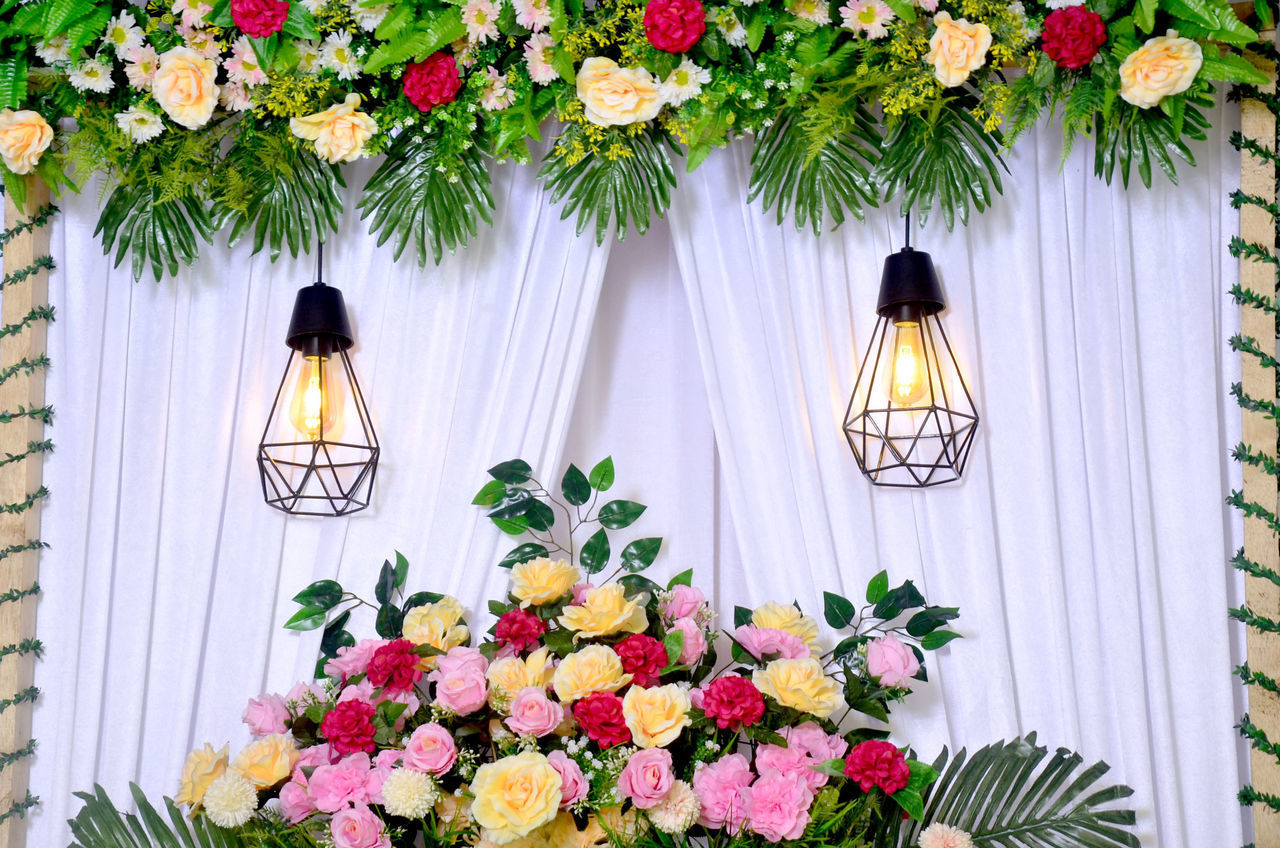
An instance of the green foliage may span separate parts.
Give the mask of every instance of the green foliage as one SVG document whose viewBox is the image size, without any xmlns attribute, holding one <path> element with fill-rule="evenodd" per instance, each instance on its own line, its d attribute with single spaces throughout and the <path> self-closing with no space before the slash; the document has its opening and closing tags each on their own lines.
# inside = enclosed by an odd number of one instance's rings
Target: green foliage
<svg viewBox="0 0 1280 848">
<path fill-rule="evenodd" d="M 103 236 L 104 253 L 109 254 L 114 247 L 116 251 L 114 266 L 119 267 L 126 253 L 131 253 L 133 278 L 138 281 L 149 261 L 155 281 L 159 281 L 166 271 L 172 275 L 177 273 L 180 263 L 190 265 L 198 256 L 197 238 L 207 242 L 211 241 L 214 226 L 207 207 L 191 193 L 172 199 L 165 198 L 163 186 L 138 183 L 119 186 L 113 191 L 103 208 L 95 233 Z"/>
<path fill-rule="evenodd" d="M 1172 182 L 1177 183 L 1174 157 L 1194 166 L 1195 160 L 1184 139 L 1205 140 L 1209 122 L 1196 106 L 1177 98 L 1178 107 L 1168 115 L 1156 109 L 1139 109 L 1124 103 L 1117 104 L 1117 115 L 1111 120 L 1104 120 L 1099 114 L 1095 119 L 1095 173 L 1110 185 L 1118 165 L 1123 185 L 1128 188 L 1131 172 L 1135 168 L 1144 186 L 1151 186 L 1153 162 Z"/>
<path fill-rule="evenodd" d="M 629 223 L 640 235 L 648 231 L 652 212 L 662 218 L 670 204 L 671 190 L 677 185 L 671 158 L 680 152 L 666 134 L 646 129 L 634 136 L 617 131 L 609 152 L 602 155 L 586 155 L 571 164 L 568 158 L 553 150 L 545 160 L 539 176 L 546 180 L 551 202 L 563 202 L 561 220 L 576 214 L 576 232 L 582 234 L 594 218 L 596 243 L 603 243 L 611 224 L 616 227 L 618 241 L 625 238 Z"/>
<path fill-rule="evenodd" d="M 933 765 L 942 775 L 920 794 L 924 804 L 921 818 L 902 825 L 896 843 L 901 848 L 916 845 L 922 829 L 937 821 L 969 832 L 975 845 L 1008 848 L 1019 846 L 1078 846 L 1082 848 L 1139 848 L 1137 836 L 1127 829 L 1135 823 L 1134 811 L 1115 807 L 1115 802 L 1133 795 L 1130 788 L 1122 785 L 1100 786 L 1096 785 L 1110 767 L 1102 761 L 1082 770 L 1081 756 L 1060 748 L 1051 757 L 1047 748 L 1036 745 L 1035 733 L 1024 738 L 988 745 L 967 758 L 963 749 L 949 764 L 946 750 Z"/>
<path fill-rule="evenodd" d="M 378 236 L 378 246 L 393 238 L 393 256 L 397 260 L 411 241 L 414 245 L 419 266 L 424 266 L 429 252 L 435 262 L 439 263 L 446 248 L 451 251 L 468 243 L 477 233 L 477 219 L 492 224 L 493 200 L 489 190 L 491 180 L 481 151 L 474 146 L 455 157 L 443 149 L 438 134 L 418 135 L 407 132 L 399 136 L 388 151 L 386 159 L 366 185 L 359 206 L 362 219 L 370 218 L 370 233 Z"/>
<path fill-rule="evenodd" d="M 432 53 L 466 35 L 466 30 L 462 22 L 460 10 L 454 6 L 440 10 L 415 9 L 412 3 L 396 4 L 376 30 L 377 38 L 385 40 L 373 52 L 364 66 L 365 73 L 374 73 L 389 66 L 424 59 Z"/>
</svg>

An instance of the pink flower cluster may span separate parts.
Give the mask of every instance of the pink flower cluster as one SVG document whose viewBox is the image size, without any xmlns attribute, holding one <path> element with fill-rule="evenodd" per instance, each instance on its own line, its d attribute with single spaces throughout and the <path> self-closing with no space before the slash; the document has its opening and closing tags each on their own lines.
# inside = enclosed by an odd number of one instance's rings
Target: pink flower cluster
<svg viewBox="0 0 1280 848">
<path fill-rule="evenodd" d="M 336 848 L 389 848 L 390 842 L 380 818 L 368 808 L 370 804 L 383 804 L 381 787 L 399 757 L 399 752 L 390 750 L 380 752 L 375 759 L 363 752 L 340 757 L 328 744 L 304 749 L 290 780 L 280 790 L 280 811 L 290 823 L 298 823 L 316 811 L 331 814 L 330 831 Z"/>
</svg>

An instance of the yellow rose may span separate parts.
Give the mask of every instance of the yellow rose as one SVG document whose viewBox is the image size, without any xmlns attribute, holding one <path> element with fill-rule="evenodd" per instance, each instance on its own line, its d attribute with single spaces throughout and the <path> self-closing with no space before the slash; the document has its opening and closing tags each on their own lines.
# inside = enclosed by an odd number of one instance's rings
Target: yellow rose
<svg viewBox="0 0 1280 848">
<path fill-rule="evenodd" d="M 624 720 L 631 731 L 634 743 L 641 748 L 666 747 L 678 737 L 683 729 L 691 724 L 688 713 L 691 708 L 690 697 L 684 689 L 674 683 L 662 686 L 649 688 L 631 687 L 623 698 L 623 708 Z"/>
<path fill-rule="evenodd" d="M 293 737 L 288 734 L 271 734 L 245 747 L 230 764 L 230 769 L 240 774 L 257 788 L 262 789 L 269 788 L 290 777 L 300 755 Z"/>
<path fill-rule="evenodd" d="M 187 47 L 175 47 L 160 55 L 153 86 L 153 94 L 156 101 L 172 120 L 189 129 L 199 129 L 209 122 L 218 99 L 219 91 L 215 81 L 217 67 L 214 61 Z"/>
<path fill-rule="evenodd" d="M 958 86 L 967 79 L 971 72 L 981 67 L 985 63 L 987 50 L 991 47 L 992 37 L 989 27 L 983 23 L 972 23 L 963 19 L 953 20 L 948 12 L 942 11 L 934 16 L 935 31 L 929 41 L 931 49 L 925 58 L 934 65 L 936 79 L 945 87 Z"/>
<path fill-rule="evenodd" d="M 495 660 L 487 669 L 487 678 L 489 685 L 489 700 L 491 707 L 497 709 L 499 702 L 509 706 L 509 702 L 524 687 L 548 688 L 551 684 L 554 671 L 549 650 L 545 645 L 522 660 L 518 657 L 506 657 Z"/>
<path fill-rule="evenodd" d="M 559 700 L 566 705 L 594 692 L 604 691 L 615 692 L 632 681 L 632 675 L 624 673 L 620 658 L 610 647 L 602 645 L 589 645 L 564 658 L 556 668 L 553 677 L 553 687 Z"/>
<path fill-rule="evenodd" d="M 229 746 L 224 746 L 216 753 L 208 742 L 202 748 L 194 750 L 190 753 L 183 767 L 180 787 L 174 798 L 175 803 L 190 805 L 193 810 L 201 804 L 206 790 L 211 783 L 226 772 L 228 765 Z"/>
<path fill-rule="evenodd" d="M 596 848 L 603 846 L 634 844 L 647 828 L 647 823 L 634 806 L 624 815 L 619 806 L 600 809 L 596 814 L 589 816 L 583 830 L 578 830 L 576 822 L 571 814 L 563 811 L 546 830 L 546 843 L 549 848 Z"/>
<path fill-rule="evenodd" d="M 567 606 L 559 619 L 560 626 L 576 631 L 573 640 L 589 637 L 609 636 L 618 633 L 641 633 L 648 627 L 648 621 L 645 606 L 649 597 L 645 592 L 630 600 L 626 598 L 624 585 L 613 583 L 588 590 L 583 604 Z"/>
<path fill-rule="evenodd" d="M 514 565 L 512 569 L 512 581 L 511 594 L 525 607 L 553 602 L 569 594 L 574 586 L 581 581 L 582 575 L 580 569 L 562 560 L 551 560 L 547 558 L 538 558 Z"/>
<path fill-rule="evenodd" d="M 53 129 L 39 113 L 29 110 L 14 111 L 5 108 L 0 114 L 0 155 L 6 167 L 15 174 L 27 174 L 33 172 L 43 153 L 51 144 L 54 136 Z"/>
<path fill-rule="evenodd" d="M 527 835 L 535 829 L 550 822 L 556 817 L 561 799 L 562 778 L 541 753 L 526 752 L 481 765 L 476 772 L 470 788 L 474 797 L 471 809 L 472 818 L 485 829 L 488 838 L 500 845 L 508 844 Z"/>
<path fill-rule="evenodd" d="M 297 137 L 313 142 L 317 154 L 330 163 L 351 162 L 365 155 L 364 144 L 377 130 L 377 123 L 370 115 L 356 110 L 362 100 L 358 94 L 349 93 L 343 102 L 320 112 L 303 117 L 290 119 L 290 130 Z"/>
<path fill-rule="evenodd" d="M 1138 108 L 1150 108 L 1156 106 L 1164 97 L 1178 94 L 1188 89 L 1202 66 L 1203 58 L 1201 46 L 1190 39 L 1179 37 L 1176 31 L 1169 30 L 1167 35 L 1151 38 L 1144 45 L 1128 55 L 1119 68 L 1121 81 L 1120 97 Z"/>
<path fill-rule="evenodd" d="M 751 680 L 762 693 L 771 697 L 781 705 L 812 714 L 820 718 L 828 718 L 840 704 L 840 690 L 836 682 L 825 675 L 821 665 L 815 658 L 799 659 L 781 659 L 772 661 L 762 670 L 756 670 Z"/>
<path fill-rule="evenodd" d="M 584 61 L 576 77 L 576 89 L 579 100 L 583 103 L 585 116 L 590 121 L 601 126 L 624 125 L 651 120 L 656 116 L 664 104 L 658 90 L 658 83 L 648 71 L 642 68 L 622 68 L 609 58 L 591 57 Z"/>
<path fill-rule="evenodd" d="M 800 638 L 814 653 L 819 633 L 817 622 L 811 617 L 803 615 L 801 611 L 794 606 L 775 602 L 769 602 L 753 611 L 751 622 L 754 627 L 780 630 Z"/>
<path fill-rule="evenodd" d="M 470 791 L 468 786 L 464 784 L 460 787 L 461 795 L 444 792 L 436 802 L 434 811 L 438 825 L 436 834 L 443 837 L 469 829 L 472 825 L 471 814 L 471 800 L 464 794 Z"/>
<path fill-rule="evenodd" d="M 410 609 L 405 615 L 402 625 L 402 636 L 417 645 L 430 645 L 446 653 L 451 648 L 468 643 L 470 636 L 468 628 L 460 623 L 465 613 L 461 604 L 452 596 L 444 596 L 441 600 Z M 420 665 L 423 669 L 434 667 L 435 657 L 424 657 Z"/>
</svg>

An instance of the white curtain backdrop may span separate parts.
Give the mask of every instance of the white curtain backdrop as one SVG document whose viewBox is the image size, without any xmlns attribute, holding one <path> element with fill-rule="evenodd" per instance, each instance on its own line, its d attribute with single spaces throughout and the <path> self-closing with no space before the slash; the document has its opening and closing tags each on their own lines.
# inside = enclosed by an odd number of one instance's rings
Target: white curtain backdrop
<svg viewBox="0 0 1280 848">
<path fill-rule="evenodd" d="M 1012 175 L 993 211 L 953 234 L 934 224 L 916 233 L 913 243 L 934 256 L 950 306 L 943 317 L 982 414 L 982 429 L 963 484 L 922 491 L 873 489 L 858 474 L 840 426 L 872 325 L 882 259 L 902 246 L 901 218 L 884 211 L 820 238 L 781 227 L 745 201 L 750 151 L 741 146 L 711 159 L 686 181 L 671 210 L 672 231 L 690 305 L 742 561 L 719 563 L 719 586 L 755 600 L 796 600 L 819 613 L 823 588 L 859 598 L 870 576 L 887 567 L 893 582 L 913 578 L 931 602 L 962 608 L 958 628 L 966 635 L 934 660 L 932 682 L 898 718 L 899 737 L 930 756 L 945 743 L 972 746 L 1038 729 L 1049 746 L 1065 745 L 1114 765 L 1110 776 L 1134 786 L 1143 844 L 1167 846 L 1239 845 L 1242 820 L 1233 798 L 1237 785 L 1228 607 L 1230 528 L 1222 503 L 1230 467 L 1225 450 L 1238 440 L 1238 418 L 1226 405 L 1225 336 L 1219 331 L 1234 265 L 1223 248 L 1237 223 L 1225 197 L 1238 183 L 1238 160 L 1226 143 L 1232 112 L 1220 108 L 1198 169 L 1182 168 L 1182 187 L 1109 188 L 1091 176 L 1091 150 L 1080 144 L 1059 174 L 1060 131 L 1048 126 L 1021 142 L 1009 160 Z"/>
<path fill-rule="evenodd" d="M 496 226 L 438 269 L 393 263 L 350 213 L 326 255 L 326 278 L 344 290 L 356 327 L 355 363 L 385 451 L 372 510 L 344 520 L 287 519 L 262 504 L 253 453 L 288 352 L 282 342 L 295 290 L 313 277 L 311 259 L 277 264 L 212 247 L 198 268 L 159 286 L 108 270 L 91 233 L 97 216 L 94 190 L 64 203 L 56 232 L 49 396 L 59 412 L 49 464 L 40 625 L 48 656 L 40 666 L 33 790 L 43 797 L 29 845 L 66 845 L 74 791 L 100 782 L 121 802 L 131 779 L 153 794 L 171 793 L 191 745 L 246 740 L 237 720 L 247 698 L 309 674 L 318 635 L 283 632 L 294 591 L 329 575 L 366 594 L 380 562 L 398 548 L 411 559 L 411 587 L 453 592 L 476 611 L 504 588 L 495 560 L 510 546 L 468 502 L 492 463 L 522 455 L 554 477 L 568 460 L 585 466 L 612 452 L 619 472 L 614 494 L 651 504 L 634 533 L 666 537 L 657 577 L 692 567 L 721 609 L 795 597 L 818 615 L 824 587 L 855 595 L 878 569 L 918 581 L 932 602 L 961 606 L 964 638 L 932 662 L 931 682 L 898 717 L 901 735 L 929 756 L 946 743 L 975 745 L 1028 730 L 1114 764 L 1113 777 L 1136 786 L 1144 844 L 1184 848 L 1240 839 L 1226 599 L 1230 524 L 1222 507 L 1237 416 L 1224 397 L 1232 359 L 1224 349 L 1226 242 L 1236 220 L 1224 205 L 1238 166 L 1218 133 L 1180 187 L 1124 192 L 1095 183 L 1082 149 L 1059 174 L 1053 127 L 1020 145 L 996 210 L 955 235 L 929 225 L 915 241 L 935 256 L 949 300 L 948 327 L 976 390 L 984 424 L 964 482 L 921 494 L 872 490 L 858 474 L 839 427 L 873 313 L 880 264 L 901 233 L 886 213 L 817 239 L 780 228 L 744 202 L 747 146 L 720 152 L 683 182 L 669 224 L 611 249 L 572 236 L 523 168 L 498 169 Z"/>
</svg>

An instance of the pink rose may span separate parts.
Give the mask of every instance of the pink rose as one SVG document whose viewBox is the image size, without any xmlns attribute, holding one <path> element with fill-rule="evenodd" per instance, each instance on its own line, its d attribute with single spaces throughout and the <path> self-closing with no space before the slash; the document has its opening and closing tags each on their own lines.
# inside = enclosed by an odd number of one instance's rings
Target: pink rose
<svg viewBox="0 0 1280 848">
<path fill-rule="evenodd" d="M 883 686 L 892 688 L 899 687 L 911 688 L 911 679 L 919 670 L 919 662 L 911 649 L 891 633 L 882 638 L 874 640 L 868 645 L 867 656 L 867 672 Z"/>
<path fill-rule="evenodd" d="M 294 685 L 285 696 L 286 703 L 307 703 L 315 701 L 323 701 L 327 699 L 327 695 L 323 686 L 318 683 L 299 682 Z"/>
<path fill-rule="evenodd" d="M 802 780 L 809 791 L 814 793 L 828 782 L 828 776 L 812 769 L 818 762 L 798 747 L 784 747 L 768 744 L 759 745 L 756 752 L 755 765 L 756 769 L 761 776 L 772 774 Z"/>
<path fill-rule="evenodd" d="M 537 687 L 523 687 L 512 701 L 510 707 L 510 716 L 506 721 L 507 726 L 518 735 L 531 734 L 539 738 L 553 733 L 564 719 L 564 710 L 562 706 L 548 698 L 545 690 Z"/>
<path fill-rule="evenodd" d="M 683 617 L 675 620 L 671 626 L 672 630 L 680 631 L 684 636 L 681 652 L 677 660 L 680 665 L 692 665 L 701 660 L 706 653 L 708 648 L 704 633 L 693 618 Z"/>
<path fill-rule="evenodd" d="M 446 676 L 436 683 L 436 702 L 445 709 L 459 716 L 467 715 L 479 709 L 486 704 L 488 693 L 487 682 L 485 673 L 473 667 L 468 667 L 461 671 Z"/>
<path fill-rule="evenodd" d="M 799 839 L 809 821 L 809 810 L 813 797 L 803 780 L 774 773 L 763 774 L 746 792 L 747 814 L 751 830 L 772 842 Z"/>
<path fill-rule="evenodd" d="M 579 765 L 562 751 L 556 750 L 547 755 L 547 759 L 552 768 L 560 775 L 562 781 L 561 794 L 561 807 L 566 808 L 580 801 L 586 797 L 588 789 L 587 783 Z"/>
<path fill-rule="evenodd" d="M 678 585 L 672 589 L 670 594 L 659 606 L 660 613 L 666 621 L 673 621 L 678 619 L 695 617 L 702 608 L 706 602 L 705 596 L 700 589 L 683 585 Z"/>
<path fill-rule="evenodd" d="M 242 720 L 256 739 L 273 734 L 282 734 L 287 732 L 286 722 L 290 717 L 284 698 L 277 694 L 264 694 L 250 700 L 242 716 Z"/>
<path fill-rule="evenodd" d="M 342 810 L 334 815 L 330 823 L 330 829 L 334 842 L 335 848 L 391 848 L 390 840 L 384 830 L 382 820 L 365 806 L 361 805 L 356 807 Z"/>
<path fill-rule="evenodd" d="M 367 782 L 371 761 L 367 753 L 355 753 L 344 758 L 336 764 L 318 766 L 312 773 L 308 783 L 308 794 L 314 807 L 322 812 L 333 813 L 351 804 L 363 804 L 368 802 Z"/>
<path fill-rule="evenodd" d="M 478 649 L 466 647 L 454 647 L 445 654 L 437 658 L 437 668 L 427 677 L 430 681 L 438 683 L 446 677 L 455 674 L 459 674 L 474 670 L 483 674 L 487 672 L 488 662 Z"/>
<path fill-rule="evenodd" d="M 663 800 L 670 790 L 674 780 L 672 772 L 672 758 L 670 752 L 662 748 L 643 749 L 629 758 L 618 778 L 618 789 L 623 798 L 629 798 L 638 809 L 650 809 Z"/>
<path fill-rule="evenodd" d="M 304 786 L 308 783 L 303 768 L 313 769 L 321 765 L 329 765 L 337 761 L 339 757 L 327 743 L 301 749 L 299 758 L 295 764 L 292 780 Z"/>
<path fill-rule="evenodd" d="M 360 642 L 353 646 L 340 647 L 337 652 L 337 656 L 327 661 L 323 669 L 326 676 L 343 680 L 366 671 L 369 662 L 376 650 L 386 644 L 388 640 L 368 639 Z"/>
<path fill-rule="evenodd" d="M 848 743 L 839 735 L 826 733 L 822 728 L 812 721 L 808 721 L 798 726 L 783 728 L 777 732 L 788 741 L 789 747 L 800 749 L 819 762 L 844 757 L 848 750 Z"/>
<path fill-rule="evenodd" d="M 692 780 L 693 787 L 701 803 L 698 823 L 709 828 L 723 828 L 733 834 L 741 833 L 746 821 L 746 802 L 743 791 L 751 784 L 753 777 L 747 758 L 741 754 L 730 754 L 710 764 L 699 764 L 696 768 Z"/>
<path fill-rule="evenodd" d="M 315 808 L 310 801 L 306 787 L 298 783 L 290 781 L 281 788 L 279 796 L 281 814 L 292 824 L 296 824 L 313 812 Z"/>
<path fill-rule="evenodd" d="M 407 743 L 403 754 L 402 765 L 406 768 L 438 776 L 446 773 L 451 769 L 457 759 L 457 748 L 450 732 L 438 723 L 432 722 L 418 727 L 413 733 Z"/>
<path fill-rule="evenodd" d="M 775 653 L 779 659 L 798 659 L 810 657 L 812 652 L 799 637 L 781 630 L 757 627 L 750 625 L 744 625 L 734 630 L 733 639 L 758 660 Z"/>
<path fill-rule="evenodd" d="M 337 699 L 337 703 L 341 703 L 353 700 L 359 701 L 373 705 L 375 694 L 375 687 L 367 678 L 356 684 L 347 686 L 342 689 Z"/>
<path fill-rule="evenodd" d="M 702 687 L 695 687 L 689 691 L 691 706 L 695 709 L 704 710 L 705 700 L 705 693 Z"/>
<path fill-rule="evenodd" d="M 572 600 L 570 605 L 580 605 L 584 603 L 587 593 L 594 588 L 594 584 L 588 583 L 576 584 L 572 589 Z"/>
</svg>

